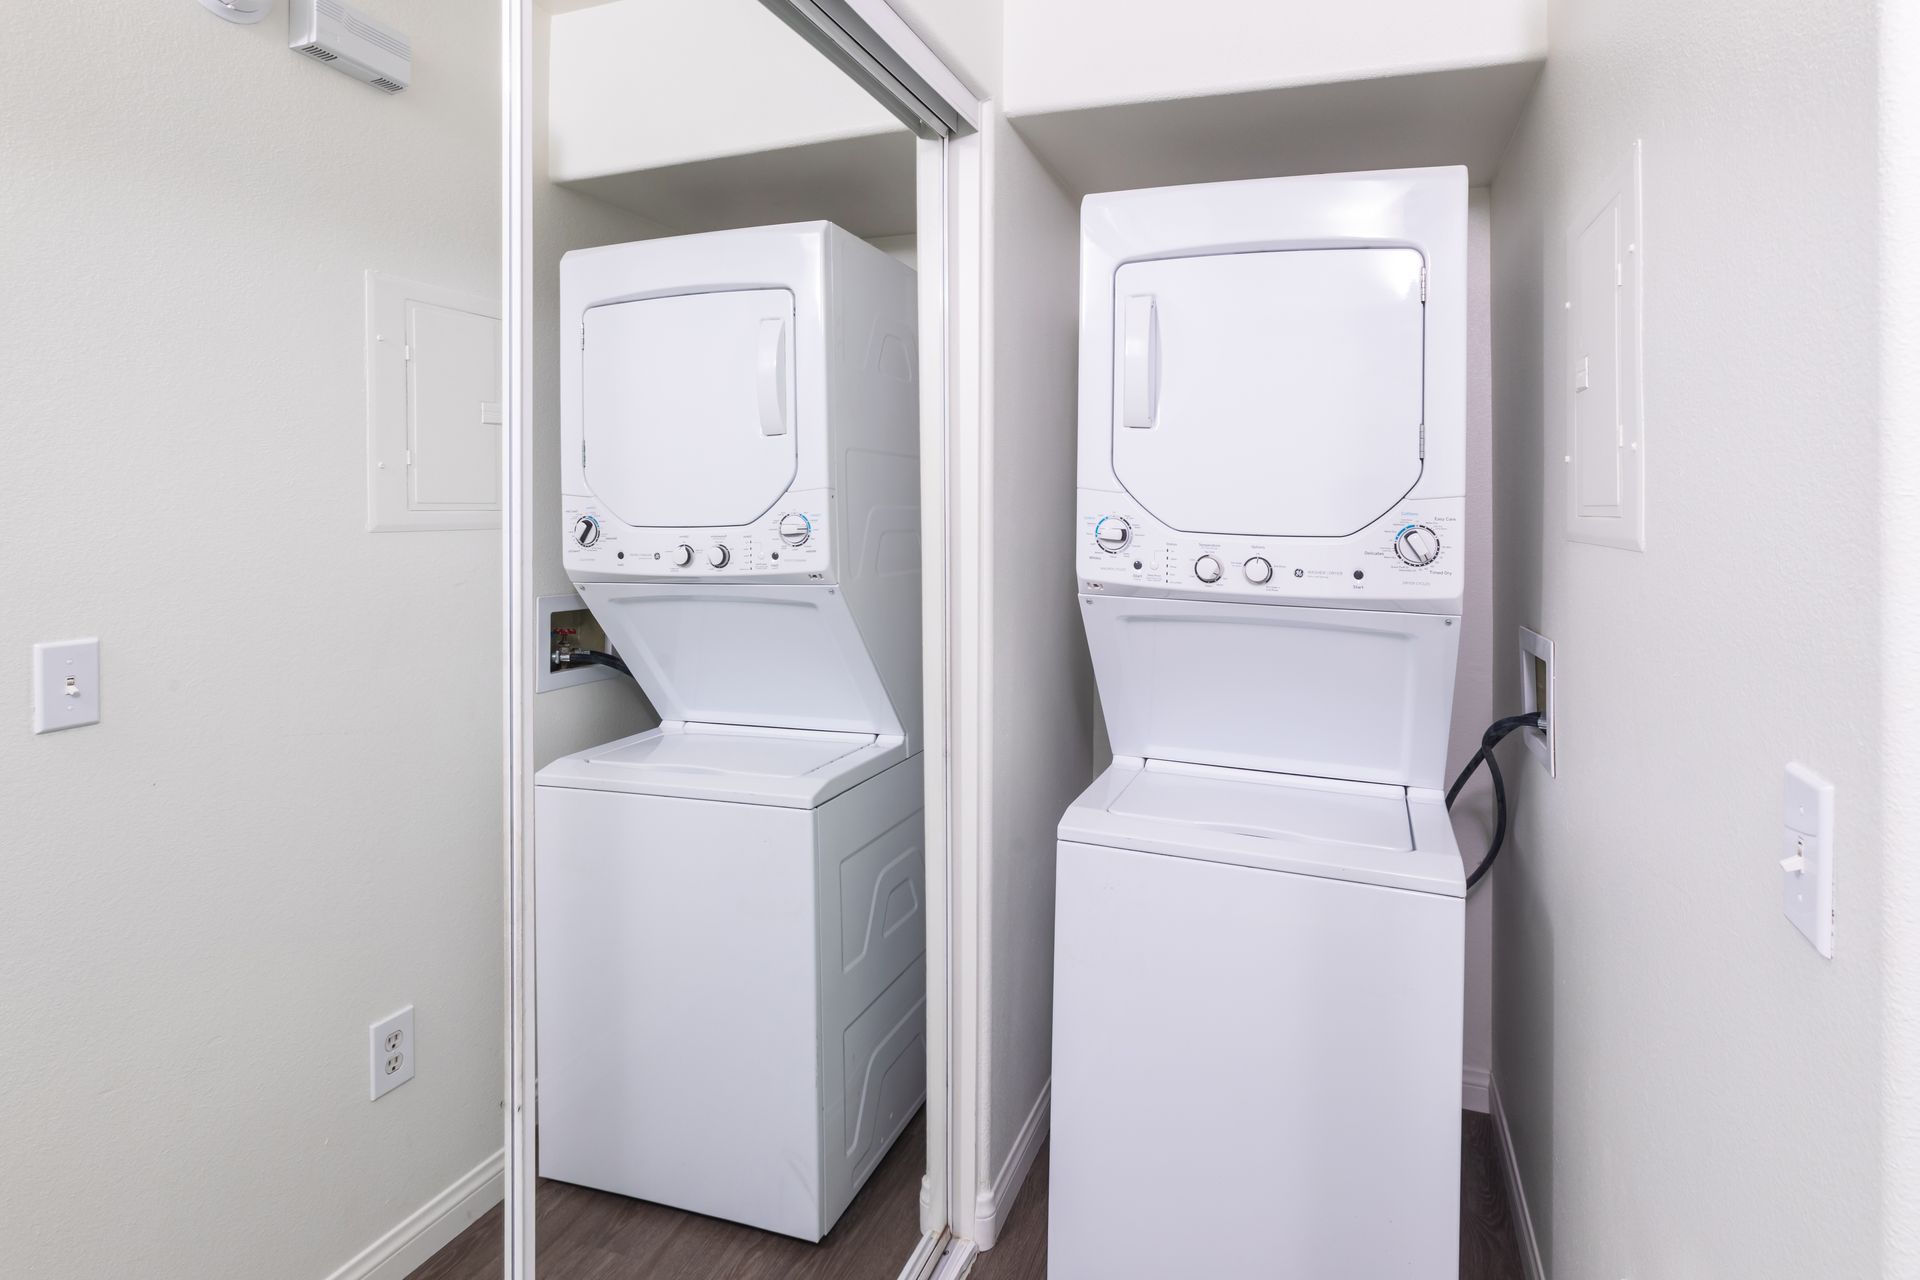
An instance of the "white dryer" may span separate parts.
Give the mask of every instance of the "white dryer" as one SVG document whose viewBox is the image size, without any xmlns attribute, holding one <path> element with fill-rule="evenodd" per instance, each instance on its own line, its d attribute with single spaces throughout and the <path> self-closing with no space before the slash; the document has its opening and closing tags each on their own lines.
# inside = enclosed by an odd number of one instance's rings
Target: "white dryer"
<svg viewBox="0 0 1920 1280">
<path fill-rule="evenodd" d="M 921 758 L 916 289 L 912 269 L 830 224 L 814 223 L 664 239 L 568 253 L 561 263 L 563 521 L 567 572 L 663 718 L 659 728 L 556 761 L 539 772 L 536 793 L 537 1059 L 541 1174 L 815 1240 L 825 1235 L 922 1102 L 925 1093 L 924 850 Z"/>
<path fill-rule="evenodd" d="M 1218 184 L 1090 196 L 1083 205 L 1078 588 L 1115 760 L 1059 824 L 1050 1250 L 1053 1280 L 1444 1277 L 1456 1274 L 1465 881 L 1442 798 L 1463 574 L 1466 173 L 1433 169 Z"/>
</svg>

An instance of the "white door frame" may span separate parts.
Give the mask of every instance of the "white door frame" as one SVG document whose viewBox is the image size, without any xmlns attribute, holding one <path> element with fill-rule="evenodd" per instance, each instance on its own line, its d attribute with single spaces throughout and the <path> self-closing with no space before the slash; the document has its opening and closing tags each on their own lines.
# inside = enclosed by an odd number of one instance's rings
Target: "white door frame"
<svg viewBox="0 0 1920 1280">
<path fill-rule="evenodd" d="M 958 1274 L 970 1257 L 976 1182 L 978 899 L 974 892 L 980 791 L 976 769 L 978 714 L 970 680 L 981 648 L 971 629 L 981 585 L 977 457 L 981 418 L 982 174 L 979 133 L 985 106 L 884 0 L 761 0 L 920 134 L 917 158 L 925 666 L 928 931 L 928 1169 L 921 1196 L 923 1239 L 902 1272 L 902 1280 Z M 532 701 L 536 661 L 542 660 L 533 592 L 532 383 L 534 41 L 532 0 L 502 0 L 502 308 L 504 512 L 502 517 L 505 754 L 503 759 L 507 1034 L 504 1246 L 506 1280 L 535 1280 L 534 959 L 532 949 Z"/>
</svg>

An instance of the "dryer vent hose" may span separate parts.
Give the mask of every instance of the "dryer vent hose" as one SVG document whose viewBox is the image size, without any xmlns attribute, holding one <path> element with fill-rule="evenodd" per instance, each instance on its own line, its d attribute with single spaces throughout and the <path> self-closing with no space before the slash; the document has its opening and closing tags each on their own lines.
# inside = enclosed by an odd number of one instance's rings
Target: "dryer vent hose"
<svg viewBox="0 0 1920 1280">
<path fill-rule="evenodd" d="M 1545 722 L 1545 715 L 1537 712 L 1503 718 L 1490 725 L 1483 735 L 1480 747 L 1470 759 L 1444 797 L 1448 810 L 1480 764 L 1485 763 L 1492 783 L 1495 801 L 1495 828 L 1489 849 L 1483 859 L 1467 878 L 1466 887 L 1470 893 L 1490 871 L 1504 843 L 1508 821 L 1506 796 L 1503 777 L 1494 754 L 1494 748 L 1516 728 L 1543 729 Z"/>
</svg>

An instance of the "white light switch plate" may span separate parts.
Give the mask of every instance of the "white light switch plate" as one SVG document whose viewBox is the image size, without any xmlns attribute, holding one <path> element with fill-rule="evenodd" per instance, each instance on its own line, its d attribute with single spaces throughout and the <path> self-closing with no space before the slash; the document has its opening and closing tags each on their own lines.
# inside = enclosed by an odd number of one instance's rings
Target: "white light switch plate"
<svg viewBox="0 0 1920 1280">
<path fill-rule="evenodd" d="M 100 720 L 100 679 L 99 640 L 89 639 L 37 644 L 33 648 L 34 688 L 33 733 L 39 734 L 94 724 Z"/>
<path fill-rule="evenodd" d="M 1834 786 L 1800 764 L 1789 764 L 1786 769 L 1781 854 L 1784 914 L 1805 935 L 1823 957 L 1831 959 L 1833 952 L 1833 860 Z"/>
</svg>

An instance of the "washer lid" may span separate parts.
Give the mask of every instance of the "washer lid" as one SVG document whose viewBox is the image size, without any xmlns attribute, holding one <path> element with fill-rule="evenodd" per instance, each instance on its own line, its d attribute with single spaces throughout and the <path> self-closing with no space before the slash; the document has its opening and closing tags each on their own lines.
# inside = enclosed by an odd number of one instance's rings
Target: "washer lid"
<svg viewBox="0 0 1920 1280">
<path fill-rule="evenodd" d="M 759 519 L 781 499 L 795 476 L 797 461 L 794 367 L 794 297 L 788 289 L 777 288 L 674 295 L 591 307 L 584 315 L 582 418 L 586 485 L 622 522 L 639 527 L 743 526 Z"/>
<path fill-rule="evenodd" d="M 1172 762 L 1150 761 L 1107 807 L 1115 815 L 1178 823 L 1265 839 L 1337 844 L 1388 852 L 1407 852 L 1413 849 L 1405 791 L 1399 787 L 1180 765 Z"/>
<path fill-rule="evenodd" d="M 1268 251 L 1139 261 L 1123 264 L 1115 274 L 1113 310 L 1112 461 L 1117 481 L 1153 515 L 1177 530 L 1256 536 L 1347 536 L 1374 522 L 1413 488 L 1423 466 L 1424 354 L 1423 257 L 1410 247 Z"/>
<path fill-rule="evenodd" d="M 1057 834 L 1066 841 L 1456 897 L 1465 896 L 1464 870 L 1441 794 L 1394 786 L 1119 757 L 1063 815 Z"/>
<path fill-rule="evenodd" d="M 812 808 L 906 758 L 903 738 L 860 734 L 670 722 L 653 729 L 554 761 L 536 775 L 538 785 L 682 797 L 797 808 Z"/>
</svg>

